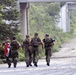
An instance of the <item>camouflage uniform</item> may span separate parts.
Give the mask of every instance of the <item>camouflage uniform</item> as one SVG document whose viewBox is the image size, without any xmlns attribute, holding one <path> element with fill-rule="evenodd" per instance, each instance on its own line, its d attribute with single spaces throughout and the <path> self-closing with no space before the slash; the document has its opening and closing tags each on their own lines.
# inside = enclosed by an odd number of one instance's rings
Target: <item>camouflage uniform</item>
<svg viewBox="0 0 76 75">
<path fill-rule="evenodd" d="M 52 45 L 53 47 L 52 43 L 54 43 L 50 40 L 53 40 L 49 38 L 47 39 L 43 39 L 45 50 L 45 51 L 46 60 L 48 67 L 50 62 L 50 58 L 52 55 Z"/>
<path fill-rule="evenodd" d="M 8 63 L 8 67 L 9 69 L 11 65 L 11 61 L 10 57 L 11 59 L 10 55 L 10 38 L 8 36 L 6 40 L 4 44 L 3 42 L 4 50 L 4 55 L 6 59 L 7 65 Z M 8 49 L 9 47 L 9 54 L 7 51 L 8 55 L 6 54 L 5 53 L 6 44 L 9 44 L 8 47 L 9 45 Z"/>
<path fill-rule="evenodd" d="M 16 68 L 18 56 L 18 50 L 20 46 L 20 43 L 16 40 L 12 40 L 11 45 L 11 55 L 12 61 L 14 65 L 14 68 Z"/>
<path fill-rule="evenodd" d="M 32 50 L 30 42 L 30 41 L 31 40 L 26 38 L 24 42 L 23 40 L 23 46 L 25 53 L 25 60 L 26 58 L 25 62 L 26 60 L 26 66 L 28 67 L 33 65 L 31 65 L 32 59 Z"/>
<path fill-rule="evenodd" d="M 39 49 L 38 48 L 41 42 L 41 39 L 40 38 L 36 38 L 34 37 L 31 41 L 32 45 L 33 56 L 33 60 L 34 66 L 38 67 L 37 66 L 37 64 L 39 56 Z M 33 42 L 35 41 L 33 39 L 37 39 L 38 45 L 36 47 L 36 43 L 34 44 Z"/>
</svg>

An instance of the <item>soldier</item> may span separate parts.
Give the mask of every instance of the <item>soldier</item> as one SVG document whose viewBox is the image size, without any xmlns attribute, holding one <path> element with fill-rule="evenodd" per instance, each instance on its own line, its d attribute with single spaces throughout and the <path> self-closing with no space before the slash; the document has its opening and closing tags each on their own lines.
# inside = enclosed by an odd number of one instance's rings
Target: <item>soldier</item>
<svg viewBox="0 0 76 75">
<path fill-rule="evenodd" d="M 26 63 L 26 67 L 32 66 L 31 61 L 32 63 L 32 49 L 31 44 L 31 40 L 29 36 L 30 35 L 26 35 L 26 38 L 23 42 L 23 48 L 25 52 L 25 56 L 26 60 L 25 59 Z"/>
<path fill-rule="evenodd" d="M 4 56 L 6 57 L 6 61 L 8 65 L 8 67 L 9 69 L 11 65 L 10 54 L 10 39 L 11 38 L 7 37 L 5 43 L 3 44 L 4 46 Z"/>
<path fill-rule="evenodd" d="M 34 36 L 31 41 L 33 54 L 33 60 L 34 66 L 38 67 L 37 66 L 39 65 L 37 65 L 39 53 L 39 49 L 38 48 L 41 43 L 41 39 L 38 37 L 38 33 L 35 33 Z"/>
<path fill-rule="evenodd" d="M 50 64 L 50 58 L 52 55 L 52 46 L 55 44 L 52 42 L 56 41 L 54 40 L 51 38 L 50 38 L 48 34 L 46 34 L 44 39 L 43 40 L 45 50 L 45 54 L 46 58 L 47 66 L 50 66 L 49 62 Z"/>
<path fill-rule="evenodd" d="M 18 50 L 20 46 L 20 44 L 16 39 L 16 37 L 13 37 L 13 38 L 10 45 L 11 45 L 11 55 L 12 61 L 14 65 L 14 68 L 16 68 L 18 55 Z"/>
</svg>

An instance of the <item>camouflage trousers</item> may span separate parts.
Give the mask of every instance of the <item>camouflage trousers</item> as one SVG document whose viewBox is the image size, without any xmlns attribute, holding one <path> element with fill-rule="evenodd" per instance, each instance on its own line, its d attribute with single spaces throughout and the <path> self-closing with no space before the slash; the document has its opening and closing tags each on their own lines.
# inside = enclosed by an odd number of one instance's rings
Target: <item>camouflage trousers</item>
<svg viewBox="0 0 76 75">
<path fill-rule="evenodd" d="M 15 52 L 14 50 L 12 51 L 11 52 L 10 56 L 7 57 L 6 55 L 6 60 L 8 65 L 11 65 L 12 61 L 14 65 L 14 68 L 17 64 L 18 53 L 17 49 Z"/>
<path fill-rule="evenodd" d="M 37 63 L 39 58 L 39 52 L 38 47 L 33 47 L 33 63 Z"/>
<path fill-rule="evenodd" d="M 45 48 L 45 52 L 46 60 L 47 63 L 50 63 L 50 58 L 52 55 L 52 51 L 50 47 L 46 47 L 48 48 Z"/>
<path fill-rule="evenodd" d="M 25 59 L 26 65 L 30 65 L 32 62 L 32 51 L 30 51 L 30 50 L 25 48 Z"/>
<path fill-rule="evenodd" d="M 9 67 L 10 64 L 11 66 L 11 58 L 10 57 L 6 57 L 6 61 Z"/>
<path fill-rule="evenodd" d="M 17 51 L 12 51 L 11 53 L 11 57 L 14 64 L 15 62 L 17 64 L 18 55 L 18 51 L 16 50 Z"/>
</svg>

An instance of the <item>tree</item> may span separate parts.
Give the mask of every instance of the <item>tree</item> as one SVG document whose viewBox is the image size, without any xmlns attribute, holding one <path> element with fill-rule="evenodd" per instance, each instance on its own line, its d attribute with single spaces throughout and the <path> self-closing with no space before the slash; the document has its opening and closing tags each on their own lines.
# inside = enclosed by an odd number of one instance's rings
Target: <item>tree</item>
<svg viewBox="0 0 76 75">
<path fill-rule="evenodd" d="M 2 24 L 2 12 L 1 14 L 2 5 L 0 3 L 0 24 Z"/>
<path fill-rule="evenodd" d="M 18 27 L 19 23 L 19 13 L 17 7 L 17 2 L 14 0 L 0 0 L 1 5 L 0 3 L 0 5 L 3 7 L 0 8 L 1 16 L 2 14 L 1 20 L 2 18 L 2 23 L 0 23 L 0 40 L 4 40 L 8 35 L 11 39 L 13 35 L 14 37 L 19 31 Z"/>
<path fill-rule="evenodd" d="M 55 45 L 54 47 L 55 49 L 53 50 L 57 50 L 58 48 L 59 46 L 60 48 L 61 43 L 63 43 L 69 39 L 71 35 L 72 37 L 72 34 L 70 33 L 65 33 L 60 29 L 56 26 L 56 22 L 59 20 L 60 16 L 59 17 L 60 8 L 60 4 L 58 3 L 34 3 L 30 4 L 31 6 L 30 5 L 29 15 L 29 19 L 30 23 L 29 21 L 30 33 L 32 37 L 34 33 L 37 32 L 38 32 L 40 37 L 43 39 L 45 34 L 48 33 L 52 38 L 56 40 L 55 42 L 57 43 L 55 48 Z"/>
</svg>

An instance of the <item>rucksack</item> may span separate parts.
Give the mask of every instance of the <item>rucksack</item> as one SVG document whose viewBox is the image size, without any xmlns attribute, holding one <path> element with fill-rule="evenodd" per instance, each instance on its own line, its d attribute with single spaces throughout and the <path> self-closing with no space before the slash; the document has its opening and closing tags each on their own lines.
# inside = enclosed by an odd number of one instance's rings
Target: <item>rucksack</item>
<svg viewBox="0 0 76 75">
<path fill-rule="evenodd" d="M 43 39 L 44 44 L 45 42 L 45 47 L 50 47 L 52 43 L 51 40 L 52 39 Z"/>
<path fill-rule="evenodd" d="M 19 49 L 19 45 L 17 41 L 12 41 L 11 44 L 11 49 L 14 50 L 15 50 Z"/>
<path fill-rule="evenodd" d="M 39 45 L 39 38 L 34 38 L 33 37 L 32 42 L 33 47 L 38 47 Z"/>
</svg>

